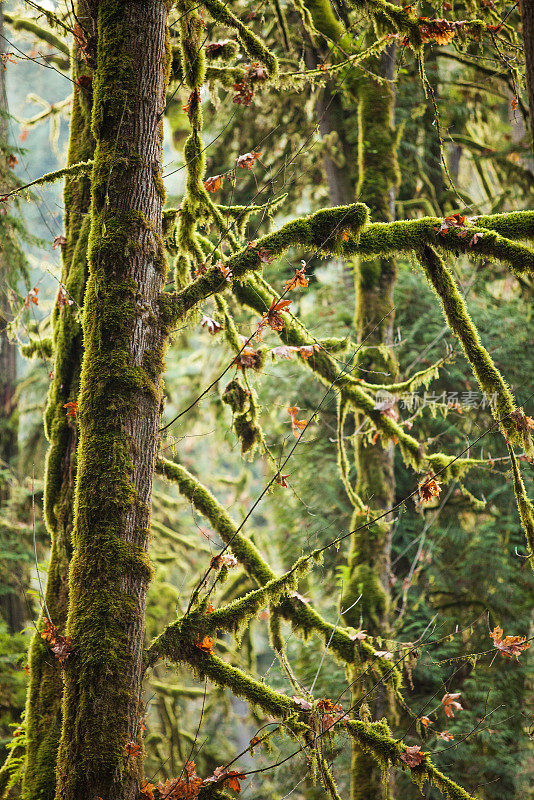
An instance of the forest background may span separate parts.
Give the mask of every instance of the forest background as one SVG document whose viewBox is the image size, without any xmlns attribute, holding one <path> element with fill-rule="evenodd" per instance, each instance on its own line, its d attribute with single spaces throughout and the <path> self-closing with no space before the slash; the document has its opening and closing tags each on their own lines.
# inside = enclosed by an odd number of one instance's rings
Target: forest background
<svg viewBox="0 0 534 800">
<path fill-rule="evenodd" d="M 318 343 L 369 384 L 408 381 L 392 401 L 385 387 L 376 393 L 376 410 L 417 429 L 417 438 L 438 451 L 481 459 L 466 475 L 444 481 L 439 496 L 424 504 L 413 498 L 414 478 L 393 441 L 370 467 L 361 451 L 382 453 L 379 434 L 357 413 L 346 409 L 298 363 L 316 356 L 279 343 L 271 329 L 255 347 L 262 368 L 228 369 L 230 351 L 224 334 L 224 308 L 212 300 L 173 333 L 165 377 L 165 424 L 190 405 L 189 413 L 163 432 L 161 452 L 203 479 L 235 520 L 244 517 L 274 474 L 279 478 L 249 517 L 248 534 L 277 574 L 353 527 L 355 485 L 366 507 L 396 508 L 387 521 L 387 620 L 368 597 L 350 538 L 325 551 L 324 560 L 299 580 L 296 602 L 310 604 L 329 622 L 369 636 L 377 652 L 395 652 L 396 643 L 433 641 L 404 659 L 402 701 L 385 715 L 396 737 L 429 750 L 438 768 L 480 798 L 528 798 L 532 795 L 532 658 L 528 650 L 511 660 L 491 650 L 494 627 L 529 638 L 532 628 L 533 579 L 516 504 L 506 442 L 496 430 L 479 439 L 491 426 L 491 397 L 482 393 L 430 286 L 409 252 L 399 254 L 386 282 L 347 259 L 296 247 L 279 262 L 264 254 L 263 278 L 279 286 L 304 262 L 309 283 L 292 292 L 293 309 Z M 215 62 L 202 98 L 208 176 L 217 176 L 208 191 L 217 204 L 246 204 L 267 184 L 243 233 L 250 242 L 299 215 L 361 199 L 372 206 L 373 190 L 363 170 L 386 176 L 388 201 L 373 219 L 447 218 L 468 231 L 470 216 L 532 208 L 534 177 L 517 3 L 454 3 L 455 15 L 498 27 L 506 19 L 505 42 L 447 37 L 429 41 L 425 76 L 408 43 L 400 39 L 386 51 L 394 69 L 372 54 L 366 64 L 372 73 L 385 69 L 387 91 L 357 67 L 328 73 L 337 56 L 331 35 L 320 35 L 299 4 L 231 2 L 232 12 L 252 26 L 286 69 L 316 70 L 312 83 L 289 82 L 277 90 L 264 85 L 263 68 L 242 58 L 228 77 L 215 74 L 224 62 Z M 2 349 L 18 350 L 0 420 L 0 668 L 0 764 L 24 728 L 28 649 L 42 607 L 51 543 L 43 515 L 44 468 L 48 444 L 42 425 L 54 369 L 50 341 L 53 311 L 62 290 L 63 202 L 60 183 L 37 185 L 10 207 L 2 241 Z M 246 749 L 268 717 L 227 691 L 162 662 L 153 668 L 144 685 L 145 773 L 155 785 L 178 775 L 193 754 L 198 773 L 206 776 L 244 750 L 239 769 L 264 769 L 242 784 L 242 797 L 311 799 L 325 794 L 302 755 L 270 770 L 295 747 L 290 736 L 273 735 L 271 748 Z M 65 166 L 73 88 L 69 70 L 70 39 L 29 3 L 4 3 L 5 107 L 3 191 Z M 461 252 L 454 261 L 455 276 L 483 342 L 527 415 L 532 412 L 534 326 L 531 277 L 514 275 L 501 263 Z M 154 571 L 147 598 L 146 644 L 186 610 L 193 588 L 218 549 L 218 534 L 173 484 L 158 476 L 154 485 L 151 555 Z M 349 685 L 344 666 L 282 626 L 286 655 L 278 661 L 267 607 L 235 638 L 226 634 L 217 639 L 217 653 L 288 696 L 313 685 L 315 698 L 337 698 Z M 164 175 L 168 208 L 179 208 L 185 188 L 183 145 L 189 129 L 189 93 L 177 71 L 169 86 L 164 128 Z M 328 740 L 328 758 L 342 798 L 350 794 L 351 745 L 346 734 Z M 215 608 L 242 596 L 255 586 L 241 566 L 230 566 L 212 598 Z M 404 772 L 397 772 L 394 795 L 408 799 L 439 797 L 438 788 L 418 788 Z M 240 333 L 247 339 L 258 325 L 249 311 L 232 298 L 228 300 Z M 333 16 L 368 41 L 365 23 L 339 2 Z M 393 167 L 371 138 L 375 121 L 396 157 Z M 462 709 L 450 718 L 439 701 L 447 693 L 460 693 Z M 285 468 L 280 467 L 294 443 L 297 417 L 311 421 Z M 420 17 L 443 17 L 453 6 L 419 4 Z M 226 44 L 225 32 L 209 19 L 206 41 Z M 373 695 L 358 715 L 364 720 L 385 704 Z M 526 455 L 521 464 L 527 491 L 532 497 L 532 468 Z M 49 4 L 72 27 L 71 4 Z M 251 399 L 244 410 L 235 399 L 236 379 Z M 358 316 L 358 303 L 378 298 L 373 314 Z"/>
</svg>

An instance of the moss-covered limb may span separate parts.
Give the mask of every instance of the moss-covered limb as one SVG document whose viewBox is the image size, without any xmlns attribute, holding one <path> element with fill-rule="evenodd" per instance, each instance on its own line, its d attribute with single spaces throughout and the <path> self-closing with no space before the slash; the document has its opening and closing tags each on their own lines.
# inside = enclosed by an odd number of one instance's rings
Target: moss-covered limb
<svg viewBox="0 0 534 800">
<path fill-rule="evenodd" d="M 183 495 L 190 499 L 197 510 L 207 518 L 226 544 L 231 544 L 232 551 L 251 577 L 261 586 L 277 580 L 276 576 L 264 560 L 254 544 L 237 531 L 237 527 L 224 508 L 203 485 L 182 466 L 173 462 L 160 458 L 156 467 L 158 473 L 175 482 Z M 337 656 L 347 663 L 354 661 L 354 642 L 347 631 L 326 621 L 308 604 L 292 597 L 281 602 L 279 608 L 280 614 L 306 635 L 316 632 Z M 365 641 L 360 643 L 366 658 L 373 658 L 374 668 L 380 675 L 388 675 L 392 680 L 396 680 L 396 671 L 392 670 L 390 662 L 374 658 L 374 648 Z M 148 652 L 148 661 L 152 652 L 156 652 L 151 647 Z"/>
<path fill-rule="evenodd" d="M 407 462 L 416 468 L 420 468 L 423 458 L 423 453 L 420 443 L 410 435 L 396 422 L 376 409 L 375 399 L 360 388 L 360 384 L 340 366 L 338 362 L 325 351 L 321 350 L 315 353 L 313 357 L 306 360 L 306 366 L 312 370 L 325 385 L 333 385 L 334 389 L 343 391 L 355 408 L 364 412 L 376 428 L 387 439 L 396 438 Z M 245 305 L 262 314 L 268 309 L 272 298 L 276 293 L 265 282 L 254 277 L 243 282 L 234 283 L 232 289 L 237 298 Z M 278 333 L 284 344 L 295 346 L 314 344 L 315 339 L 297 319 L 286 320 L 286 326 Z"/>
<path fill-rule="evenodd" d="M 275 579 L 276 576 L 253 543 L 241 534 L 236 534 L 237 527 L 231 519 L 224 508 L 208 490 L 182 466 L 163 458 L 159 458 L 156 467 L 159 474 L 163 475 L 176 484 L 181 494 L 188 498 L 193 504 L 210 522 L 226 544 L 231 541 L 232 551 L 238 560 L 245 568 L 248 574 L 256 580 L 259 585 L 263 585 Z"/>
<path fill-rule="evenodd" d="M 205 168 L 205 158 L 202 137 L 203 118 L 201 104 L 200 89 L 206 77 L 206 61 L 205 50 L 202 45 L 204 34 L 204 22 L 196 11 L 197 6 L 188 0 L 183 0 L 177 5 L 181 15 L 179 23 L 180 39 L 180 61 L 184 75 L 184 80 L 190 91 L 187 107 L 190 127 L 190 132 L 184 146 L 184 160 L 187 166 L 186 186 L 179 216 L 176 241 L 178 254 L 175 264 L 175 284 L 178 289 L 190 283 L 196 260 L 197 269 L 203 264 L 205 257 L 197 237 L 197 223 L 203 218 L 206 192 L 203 183 Z"/>
<path fill-rule="evenodd" d="M 61 53 L 66 56 L 65 63 L 67 69 L 68 69 L 70 57 L 70 51 L 65 39 L 61 38 L 51 31 L 44 28 L 36 21 L 28 18 L 15 16 L 7 12 L 4 12 L 4 19 L 15 31 L 23 31 L 29 33 L 34 37 L 48 45 L 52 46 Z"/>
<path fill-rule="evenodd" d="M 300 218 L 285 224 L 279 229 L 260 238 L 253 247 L 247 246 L 228 259 L 225 266 L 231 271 L 234 279 L 242 277 L 248 272 L 261 269 L 262 263 L 260 253 L 263 248 L 276 258 L 292 246 L 308 247 L 318 253 L 331 255 L 340 253 L 343 243 L 343 232 L 350 231 L 356 239 L 367 220 L 367 207 L 357 202 L 356 204 L 319 211 L 309 216 Z M 178 293 L 162 295 L 162 306 L 171 323 L 178 319 L 207 297 L 228 287 L 228 282 L 222 277 L 219 268 L 213 267 Z"/>
<path fill-rule="evenodd" d="M 517 409 L 514 399 L 508 387 L 488 352 L 482 345 L 478 332 L 470 317 L 464 300 L 457 287 L 453 277 L 442 259 L 432 247 L 426 246 L 419 255 L 421 264 L 428 280 L 440 299 L 444 315 L 450 327 L 459 340 L 472 367 L 481 389 L 488 396 L 497 396 L 494 416 L 510 440 L 524 446 L 525 443 L 511 414 Z"/>
<path fill-rule="evenodd" d="M 305 361 L 305 366 L 312 370 L 323 383 L 343 392 L 354 408 L 364 413 L 386 441 L 396 438 L 406 465 L 418 470 L 429 464 L 437 471 L 441 470 L 441 477 L 445 481 L 465 473 L 471 467 L 481 463 L 478 459 L 460 458 L 439 453 L 435 454 L 427 454 L 422 445 L 396 422 L 375 408 L 375 399 L 361 389 L 361 384 L 351 376 L 344 373 L 343 367 L 326 351 L 321 350 Z M 264 280 L 254 276 L 242 282 L 233 283 L 232 291 L 239 301 L 261 315 L 268 309 L 271 298 L 277 294 Z M 315 344 L 315 339 L 297 319 L 289 319 L 279 335 L 285 344 L 296 346 Z"/>
<path fill-rule="evenodd" d="M 30 338 L 30 341 L 20 347 L 21 354 L 26 358 L 30 359 L 34 357 L 45 359 L 51 358 L 53 354 L 53 342 L 51 338 L 47 337 L 42 339 L 34 338 Z"/>
<path fill-rule="evenodd" d="M 285 574 L 270 581 L 260 588 L 251 591 L 245 595 L 208 614 L 203 614 L 201 623 L 198 627 L 198 631 L 201 638 L 218 630 L 236 633 L 246 625 L 250 618 L 254 616 L 265 606 L 269 604 L 276 605 L 293 590 L 297 588 L 298 578 L 310 569 L 311 555 L 302 558 Z M 158 658 L 168 653 L 168 643 L 173 641 L 175 631 L 183 627 L 183 618 L 169 625 L 156 639 L 150 647 L 147 654 L 149 663 L 153 663 Z"/>
<path fill-rule="evenodd" d="M 167 270 L 162 244 L 162 119 L 170 57 L 166 27 L 167 7 L 161 0 L 99 0 L 97 21 L 98 55 L 93 87 L 92 129 L 96 144 L 91 183 L 92 196 L 88 278 L 83 317 L 84 352 L 77 419 L 79 428 L 78 465 L 75 499 L 74 551 L 70 567 L 68 633 L 75 649 L 64 668 L 63 720 L 57 770 L 57 798 L 77 800 L 99 796 L 106 800 L 125 800 L 137 796 L 141 759 L 125 758 L 125 745 L 138 739 L 140 705 L 145 596 L 152 572 L 147 552 L 150 524 L 150 504 L 161 407 L 164 340 L 157 304 Z"/>
<path fill-rule="evenodd" d="M 362 380 L 360 384 L 363 389 L 373 391 L 387 391 L 393 394 L 410 390 L 422 385 L 427 387 L 432 379 L 437 378 L 440 366 L 448 360 L 448 355 L 437 362 L 415 373 L 409 378 L 403 381 L 400 381 L 389 384 L 371 384 Z"/>
<path fill-rule="evenodd" d="M 217 22 L 236 31 L 238 37 L 243 47 L 251 59 L 261 63 L 266 69 L 270 77 L 274 77 L 278 70 L 278 61 L 275 55 L 269 51 L 258 37 L 229 10 L 228 5 L 220 0 L 202 0 L 202 4 L 208 10 L 210 14 Z"/>
<path fill-rule="evenodd" d="M 50 557 L 45 596 L 47 608 L 53 623 L 64 633 L 67 619 L 68 597 L 68 567 L 72 549 L 73 499 L 76 470 L 76 424 L 66 416 L 64 404 L 77 398 L 82 354 L 82 333 L 77 311 L 83 306 L 87 271 L 87 249 L 89 229 L 90 182 L 85 170 L 69 172 L 69 167 L 92 161 L 94 142 L 90 127 L 91 98 L 83 92 L 75 92 L 73 99 L 64 198 L 66 243 L 62 248 L 62 281 L 74 302 L 73 306 L 55 307 L 52 315 L 54 368 L 45 415 L 45 431 L 49 444 L 45 467 L 44 516 L 51 543 Z M 30 673 L 26 710 L 27 750 L 22 792 L 23 800 L 52 800 L 55 795 L 56 774 L 55 765 L 61 725 L 61 698 L 63 687 L 61 672 L 47 645 L 41 638 L 42 614 L 30 647 L 29 659 Z M 74 57 L 72 61 L 74 79 L 91 72 Z M 81 0 L 76 5 L 77 14 L 87 15 L 86 4 Z"/>
<path fill-rule="evenodd" d="M 189 699 L 193 699 L 203 697 L 205 693 L 203 688 L 180 685 L 174 685 L 165 683 L 152 679 L 151 679 L 150 684 L 151 688 L 167 697 L 176 698 L 184 697 Z"/>
<path fill-rule="evenodd" d="M 429 756 L 426 756 L 420 765 L 415 767 L 410 767 L 400 758 L 406 751 L 406 746 L 392 737 L 386 722 L 377 722 L 367 723 L 360 720 L 351 720 L 344 722 L 344 726 L 349 734 L 365 752 L 369 753 L 383 768 L 386 772 L 391 767 L 400 768 L 409 771 L 412 781 L 421 789 L 425 780 L 434 786 L 449 800 L 472 800 L 472 795 L 439 771 L 432 762 Z"/>
<path fill-rule="evenodd" d="M 498 228 L 514 234 L 517 238 L 526 238 L 530 236 L 531 222 L 530 218 L 522 218 L 521 223 L 517 220 L 508 224 L 497 215 L 486 218 L 480 217 L 476 219 L 477 226 L 468 226 L 464 229 L 451 228 L 442 234 L 437 232 L 442 220 L 438 218 L 426 218 L 385 223 L 374 223 L 367 226 L 355 241 L 350 240 L 345 243 L 341 254 L 348 256 L 357 254 L 364 259 L 368 259 L 400 252 L 418 251 L 427 244 L 447 252 L 461 252 L 473 257 L 480 256 L 505 263 L 517 274 L 534 274 L 534 252 L 526 247 L 503 236 L 495 230 Z M 473 237 L 476 233 L 483 234 L 471 244 Z M 488 220 L 487 225 L 483 224 L 484 219 Z"/>
<path fill-rule="evenodd" d="M 534 211 L 517 211 L 488 215 L 476 216 L 472 218 L 473 224 L 479 227 L 486 228 L 494 231 L 505 237 L 512 239 L 524 239 L 529 240 L 534 238 Z"/>
<path fill-rule="evenodd" d="M 207 678 L 218 686 L 229 688 L 233 694 L 246 700 L 269 714 L 284 719 L 298 711 L 299 707 L 293 700 L 272 689 L 264 683 L 254 679 L 238 668 L 223 661 L 218 657 L 201 650 L 196 644 L 195 630 L 188 624 L 174 624 L 173 629 L 173 638 L 168 638 L 165 649 L 157 653 L 149 651 L 149 666 L 158 658 L 163 657 L 175 663 L 188 663 L 201 679 Z M 181 623 L 185 623 L 187 618 L 182 618 Z"/>
<path fill-rule="evenodd" d="M 337 397 L 337 456 L 339 472 L 348 497 L 353 507 L 358 508 L 361 513 L 365 510 L 365 505 L 360 497 L 355 491 L 351 484 L 349 475 L 350 467 L 345 444 L 345 438 L 344 429 L 346 417 L 350 406 L 342 390 Z"/>
<path fill-rule="evenodd" d="M 525 532 L 527 544 L 527 551 L 531 565 L 534 570 L 534 506 L 527 496 L 523 480 L 520 472 L 518 460 L 513 451 L 512 447 L 508 446 L 511 461 L 514 489 L 516 500 L 521 521 Z"/>
<path fill-rule="evenodd" d="M 94 162 L 90 160 L 80 162 L 43 175 L 36 179 L 13 190 L 4 196 L 8 197 L 34 186 L 54 182 L 63 178 L 77 177 L 90 174 Z"/>
</svg>

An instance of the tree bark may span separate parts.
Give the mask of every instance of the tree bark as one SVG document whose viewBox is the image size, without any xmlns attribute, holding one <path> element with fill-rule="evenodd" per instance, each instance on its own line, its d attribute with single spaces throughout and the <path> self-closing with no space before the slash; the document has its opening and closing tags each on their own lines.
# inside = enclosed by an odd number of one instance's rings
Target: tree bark
<svg viewBox="0 0 534 800">
<path fill-rule="evenodd" d="M 83 320 L 84 349 L 78 417 L 79 426 L 78 473 L 75 496 L 74 554 L 71 562 L 68 631 L 74 649 L 65 667 L 64 717 L 58 762 L 57 800 L 79 800 L 100 797 L 104 800 L 129 800 L 137 797 L 142 765 L 136 746 L 140 737 L 140 713 L 145 597 L 151 571 L 147 553 L 152 483 L 161 408 L 164 336 L 158 305 L 167 269 L 161 239 L 164 192 L 161 174 L 161 138 L 168 65 L 166 25 L 167 8 L 163 0 L 99 0 L 97 11 L 98 57 L 94 83 L 93 131 L 97 145 L 93 170 L 89 273 Z"/>
<path fill-rule="evenodd" d="M 25 800 L 53 800 L 56 789 L 56 761 L 61 729 L 61 709 L 63 682 L 59 665 L 51 656 L 49 647 L 41 637 L 45 617 L 49 615 L 53 624 L 64 634 L 67 620 L 69 590 L 68 585 L 69 562 L 72 554 L 73 501 L 76 472 L 76 426 L 66 414 L 64 405 L 78 396 L 83 345 L 79 312 L 83 306 L 87 275 L 87 250 L 90 221 L 89 213 L 91 194 L 89 177 L 77 176 L 66 180 L 64 191 L 66 245 L 62 247 L 62 281 L 73 304 L 54 308 L 52 317 L 54 352 L 54 363 L 45 418 L 45 431 L 49 444 L 45 467 L 44 510 L 51 546 L 44 607 L 31 644 L 29 656 L 30 676 L 26 709 L 27 746 L 22 795 Z M 94 141 L 91 131 L 92 100 L 90 90 L 74 91 L 67 166 L 92 158 L 94 150 Z M 92 76 L 92 69 L 78 57 L 78 45 L 73 43 L 72 77 L 75 82 L 83 75 Z M 89 35 L 93 33 L 93 23 L 85 0 L 76 4 L 76 15 Z"/>
<path fill-rule="evenodd" d="M 526 79 L 528 96 L 532 142 L 532 146 L 534 149 L 534 0 L 520 0 L 520 5 L 522 24 L 522 31 L 524 46 L 526 69 Z"/>
<path fill-rule="evenodd" d="M 369 206 L 373 221 L 388 222 L 394 219 L 396 189 L 398 176 L 394 123 L 395 94 L 389 84 L 376 82 L 367 76 L 362 80 L 359 95 L 359 178 L 357 197 Z M 393 294 L 396 280 L 396 263 L 394 258 L 383 258 L 368 262 L 361 261 L 355 265 L 355 330 L 362 349 L 358 362 L 363 371 L 360 375 L 368 382 L 387 383 L 396 379 L 397 365 L 393 350 L 394 308 Z M 366 629 L 373 635 L 387 637 L 389 631 L 390 593 L 389 585 L 391 538 L 391 519 L 387 516 L 379 522 L 363 528 L 351 537 L 349 557 L 349 581 L 343 600 L 343 607 L 350 608 L 360 594 L 362 600 L 344 617 L 347 623 L 357 627 L 362 615 Z M 356 491 L 360 498 L 373 509 L 373 515 L 382 513 L 393 506 L 395 496 L 394 447 L 392 442 L 371 444 L 356 433 L 354 442 L 355 464 L 357 474 Z M 390 795 L 379 767 L 373 759 L 354 742 L 351 771 L 351 800 L 379 800 Z M 385 686 L 379 686 L 368 701 L 376 720 L 391 712 L 391 699 Z M 374 71 L 388 80 L 393 80 L 396 49 L 394 45 L 385 51 L 374 66 Z M 357 529 L 368 520 L 356 509 L 351 522 L 351 529 Z M 357 681 L 353 703 L 370 688 Z M 356 414 L 356 428 L 362 417 Z"/>
<path fill-rule="evenodd" d="M 18 276 L 14 272 L 14 265 L 10 263 L 9 252 L 5 245 L 9 234 L 6 228 L 10 225 L 5 212 L 0 220 L 0 275 L 3 289 L 0 294 L 0 466 L 3 471 L 13 467 L 18 448 L 18 416 L 16 408 L 15 395 L 17 382 L 16 347 L 8 338 L 7 328 L 10 313 L 9 300 L 9 282 L 16 283 Z M 11 633 L 18 633 L 24 627 L 26 615 L 23 594 L 20 587 L 23 572 L 14 564 L 15 575 L 6 573 L 6 581 L 10 589 L 0 595 L 0 612 L 4 618 Z M 13 182 L 7 163 L 7 122 L 8 110 L 6 90 L 6 72 L 0 67 L 0 158 L 0 192 L 5 193 Z M 0 507 L 8 503 L 10 495 L 10 481 L 0 477 Z M 4 52 L 3 21 L 3 12 L 0 4 L 0 52 Z"/>
</svg>

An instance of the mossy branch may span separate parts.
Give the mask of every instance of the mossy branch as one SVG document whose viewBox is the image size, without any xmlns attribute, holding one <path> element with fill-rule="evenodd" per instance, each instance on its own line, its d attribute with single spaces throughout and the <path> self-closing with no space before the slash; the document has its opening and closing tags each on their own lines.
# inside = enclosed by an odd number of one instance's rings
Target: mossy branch
<svg viewBox="0 0 534 800">
<path fill-rule="evenodd" d="M 527 495 L 520 471 L 517 457 L 513 451 L 512 447 L 508 446 L 511 462 L 515 496 L 520 517 L 525 532 L 527 543 L 528 555 L 531 565 L 534 570 L 534 507 Z"/>
<path fill-rule="evenodd" d="M 173 462 L 160 458 L 157 463 L 157 472 L 177 484 L 179 491 L 191 501 L 197 510 L 207 518 L 226 544 L 231 544 L 232 552 L 248 573 L 261 587 L 274 582 L 278 579 L 275 574 L 264 560 L 254 544 L 237 531 L 237 527 L 224 508 L 209 491 L 182 466 Z M 282 600 L 278 609 L 281 615 L 307 636 L 316 631 L 334 654 L 347 663 L 353 663 L 355 655 L 355 644 L 348 632 L 327 622 L 308 604 L 296 597 Z M 373 647 L 365 641 L 358 643 L 366 658 L 373 659 L 373 669 L 383 676 L 398 682 L 397 672 L 389 661 L 376 658 Z M 147 654 L 148 662 L 157 657 L 156 639 Z"/>
<path fill-rule="evenodd" d="M 17 17 L 7 12 L 3 12 L 4 19 L 14 30 L 26 32 L 48 45 L 52 46 L 65 56 L 61 61 L 62 68 L 66 70 L 69 68 L 70 60 L 70 53 L 68 45 L 63 39 L 52 32 L 43 28 L 35 21 L 27 18 Z"/>
<path fill-rule="evenodd" d="M 452 478 L 454 473 L 461 473 L 478 462 L 473 459 L 464 459 L 442 454 L 427 455 L 422 444 L 409 434 L 395 421 L 375 408 L 375 399 L 361 388 L 361 383 L 346 372 L 328 352 L 321 350 L 305 361 L 306 366 L 311 369 L 324 384 L 343 392 L 353 406 L 364 413 L 380 433 L 384 443 L 395 438 L 399 446 L 405 463 L 417 470 L 421 469 L 426 461 L 435 470 L 442 468 L 441 476 L 444 481 Z M 256 275 L 243 282 L 234 283 L 232 289 L 238 300 L 261 315 L 268 309 L 272 298 L 277 293 L 265 281 Z M 285 327 L 278 333 L 284 343 L 293 346 L 314 345 L 315 339 L 297 319 L 287 319 Z"/>
<path fill-rule="evenodd" d="M 493 215 L 475 218 L 476 225 L 459 228 L 451 227 L 442 234 L 437 232 L 442 221 L 438 218 L 427 217 L 415 220 L 408 220 L 385 223 L 374 223 L 367 226 L 356 240 L 350 239 L 344 245 L 341 255 L 346 256 L 358 255 L 365 259 L 391 255 L 400 252 L 419 251 L 428 244 L 448 252 L 461 252 L 471 257 L 482 257 L 507 264 L 514 273 L 534 275 L 534 251 L 502 235 L 501 231 L 517 238 L 531 238 L 534 234 L 534 212 L 518 212 L 514 214 Z M 481 236 L 473 241 L 473 236 L 478 233 Z"/>
<path fill-rule="evenodd" d="M 426 368 L 415 373 L 410 377 L 405 380 L 390 384 L 370 384 L 362 380 L 361 387 L 368 391 L 386 391 L 392 394 L 400 392 L 404 392 L 422 385 L 428 386 L 431 380 L 438 377 L 439 368 L 446 362 L 449 356 L 446 356 L 435 363 Z"/>
<path fill-rule="evenodd" d="M 26 358 L 30 359 L 36 357 L 44 359 L 51 358 L 54 353 L 53 342 L 51 338 L 47 337 L 42 339 L 30 338 L 30 341 L 20 347 L 21 354 Z"/>
<path fill-rule="evenodd" d="M 3 195 L 3 199 L 7 198 L 33 186 L 54 182 L 62 178 L 67 177 L 73 178 L 90 173 L 93 166 L 93 161 L 85 161 L 48 173 L 28 183 L 18 187 L 5 195 Z"/>
<path fill-rule="evenodd" d="M 420 766 L 410 767 L 400 758 L 406 750 L 406 746 L 392 737 L 386 722 L 378 722 L 366 723 L 360 720 L 345 721 L 344 726 L 349 734 L 364 751 L 376 759 L 386 771 L 390 766 L 404 769 L 409 771 L 411 780 L 421 789 L 425 781 L 429 781 L 433 785 L 450 800 L 472 800 L 473 796 L 438 770 L 431 761 L 430 757 L 426 755 Z"/>
<path fill-rule="evenodd" d="M 275 55 L 264 45 L 259 37 L 255 34 L 245 25 L 229 10 L 228 5 L 220 0 L 202 0 L 202 3 L 216 21 L 226 26 L 235 30 L 242 45 L 250 58 L 263 64 L 267 71 L 270 77 L 275 76 L 278 70 L 278 61 Z"/>
<path fill-rule="evenodd" d="M 510 416 L 517 409 L 514 399 L 508 387 L 487 350 L 482 344 L 477 330 L 471 319 L 464 300 L 457 287 L 453 277 L 443 260 L 432 247 L 426 245 L 419 256 L 422 267 L 429 282 L 440 299 L 444 315 L 449 326 L 458 338 L 471 365 L 482 391 L 488 396 L 496 395 L 497 399 L 494 415 L 501 428 L 511 440 L 523 445 L 514 418 Z"/>
<path fill-rule="evenodd" d="M 367 221 L 369 211 L 365 205 L 359 203 L 323 210 L 287 223 L 277 230 L 262 237 L 252 246 L 248 245 L 227 260 L 225 265 L 231 272 L 234 280 L 262 267 L 260 253 L 262 249 L 268 250 L 271 256 L 278 257 L 292 246 L 308 247 L 318 253 L 329 255 L 340 254 L 343 242 L 342 237 L 344 233 L 350 231 L 355 239 Z M 171 324 L 182 317 L 195 306 L 208 297 L 227 288 L 229 283 L 223 278 L 219 269 L 213 267 L 179 292 L 162 295 L 162 304 L 164 315 Z"/>
</svg>

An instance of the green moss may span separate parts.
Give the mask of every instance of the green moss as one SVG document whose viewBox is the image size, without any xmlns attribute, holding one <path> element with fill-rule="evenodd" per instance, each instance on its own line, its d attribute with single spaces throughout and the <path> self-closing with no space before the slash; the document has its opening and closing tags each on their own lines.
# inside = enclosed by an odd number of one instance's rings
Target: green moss
<svg viewBox="0 0 534 800">
<path fill-rule="evenodd" d="M 45 600 L 53 623 L 64 633 L 66 623 L 68 603 L 68 567 L 72 550 L 73 498 L 76 469 L 76 423 L 67 418 L 63 404 L 77 398 L 82 354 L 82 337 L 78 310 L 83 306 L 87 267 L 87 252 L 90 192 L 87 166 L 91 163 L 94 145 L 90 129 L 90 103 L 82 93 L 75 92 L 73 102 L 68 160 L 68 168 L 58 171 L 66 177 L 64 193 L 66 245 L 62 247 L 62 281 L 74 302 L 73 306 L 55 307 L 52 317 L 53 333 L 54 370 L 45 415 L 45 430 L 49 443 L 45 469 L 44 512 L 47 529 L 51 539 L 51 549 Z M 29 652 L 30 677 L 26 710 L 27 748 L 22 790 L 23 800 L 54 800 L 56 785 L 56 757 L 60 734 L 63 681 L 57 661 L 50 657 L 50 650 L 40 636 L 42 628 L 42 613 Z M 59 173 L 53 173 L 50 177 L 59 177 Z"/>
<path fill-rule="evenodd" d="M 366 723 L 360 720 L 346 721 L 345 726 L 349 734 L 363 751 L 371 755 L 387 771 L 390 766 L 407 770 L 413 782 L 420 788 L 426 780 L 433 785 L 449 800 L 468 800 L 473 796 L 457 784 L 443 775 L 434 765 L 427 753 L 422 763 L 416 767 L 408 767 L 401 758 L 406 749 L 403 743 L 393 738 L 385 721 Z"/>
<path fill-rule="evenodd" d="M 419 252 L 427 244 L 444 251 L 453 253 L 460 252 L 472 258 L 480 257 L 505 263 L 517 274 L 534 274 L 534 253 L 528 248 L 502 235 L 498 231 L 513 235 L 520 239 L 532 236 L 531 229 L 533 224 L 528 212 L 518 212 L 510 215 L 511 220 L 507 220 L 507 214 L 473 218 L 477 225 L 469 226 L 464 229 L 450 228 L 443 234 L 437 233 L 442 220 L 438 218 L 426 217 L 420 219 L 391 222 L 377 222 L 367 226 L 361 233 L 358 241 L 349 240 L 345 244 L 344 251 L 346 255 L 359 255 L 362 259 L 367 259 L 409 251 Z M 475 243 L 471 244 L 475 233 L 483 234 Z"/>
<path fill-rule="evenodd" d="M 320 254 L 339 254 L 343 249 L 343 233 L 350 230 L 356 239 L 367 220 L 367 207 L 357 202 L 356 204 L 319 211 L 307 217 L 294 220 L 282 226 L 279 230 L 261 237 L 253 247 L 246 247 L 228 259 L 226 263 L 235 279 L 245 276 L 247 272 L 261 269 L 262 265 L 260 254 L 262 248 L 268 249 L 273 255 L 278 256 L 292 246 L 308 247 Z M 176 318 L 190 310 L 205 298 L 224 289 L 228 286 L 219 269 L 214 267 L 198 278 L 190 285 L 174 296 L 169 296 L 168 303 L 176 303 Z"/>
<path fill-rule="evenodd" d="M 450 272 L 443 261 L 432 247 L 426 245 L 420 256 L 421 264 L 429 282 L 440 299 L 445 317 L 450 327 L 457 336 L 472 367 L 481 388 L 488 396 L 496 395 L 497 399 L 494 415 L 499 422 L 503 431 L 507 433 L 509 438 L 522 444 L 514 420 L 510 416 L 516 408 L 512 394 L 486 349 L 481 343 L 479 335 L 470 317 L 464 300 L 458 289 Z"/>
<path fill-rule="evenodd" d="M 167 46 L 165 42 L 165 7 L 160 2 L 147 3 L 142 12 L 124 0 L 111 0 L 98 6 L 98 61 L 95 78 L 92 129 L 97 143 L 91 180 L 92 199 L 89 250 L 89 276 L 85 297 L 83 322 L 84 352 L 77 419 L 79 428 L 78 467 L 75 502 L 74 552 L 70 566 L 68 634 L 73 640 L 74 655 L 66 662 L 62 733 L 58 759 L 58 797 L 67 800 L 95 794 L 105 799 L 129 796 L 137 787 L 141 758 L 125 758 L 125 746 L 139 737 L 140 652 L 146 588 L 152 573 L 147 553 L 150 519 L 151 467 L 150 446 L 155 447 L 162 396 L 161 378 L 165 345 L 156 302 L 167 270 L 162 252 L 161 121 L 148 138 L 143 132 L 144 115 L 139 114 L 140 96 L 148 73 L 160 91 L 142 95 L 146 115 L 157 118 L 164 97 Z M 138 51 L 144 30 L 154 36 L 153 50 Z"/>
<path fill-rule="evenodd" d="M 276 56 L 268 50 L 259 38 L 230 11 L 227 5 L 219 0 L 203 0 L 203 4 L 207 9 L 213 18 L 219 23 L 235 30 L 240 41 L 245 50 L 251 59 L 260 63 L 265 67 L 270 77 L 274 77 L 278 70 L 278 62 Z"/>
</svg>

